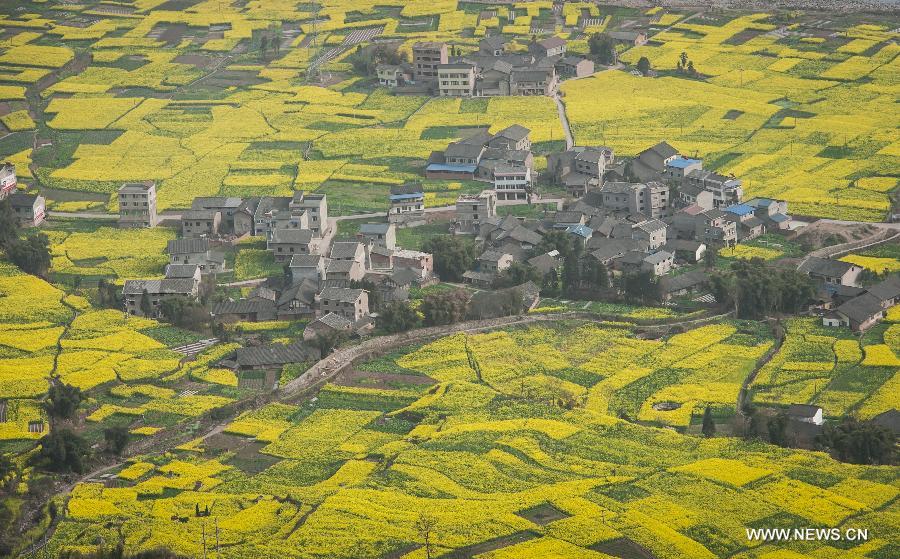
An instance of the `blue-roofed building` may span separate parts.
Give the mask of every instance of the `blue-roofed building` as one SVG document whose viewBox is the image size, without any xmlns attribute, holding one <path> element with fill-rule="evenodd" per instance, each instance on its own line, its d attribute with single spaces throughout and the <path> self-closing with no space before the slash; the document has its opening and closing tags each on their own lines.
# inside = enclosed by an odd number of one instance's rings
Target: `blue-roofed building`
<svg viewBox="0 0 900 559">
<path fill-rule="evenodd" d="M 788 207 L 786 201 L 767 198 L 754 198 L 744 204 L 753 208 L 755 216 L 761 220 L 769 230 L 783 230 L 789 228 L 791 219 L 788 213 Z"/>
<path fill-rule="evenodd" d="M 584 244 L 591 238 L 593 234 L 593 230 L 589 227 L 585 225 L 581 224 L 582 225 L 574 225 L 567 228 L 566 232 L 577 237 L 581 239 Z"/>
<path fill-rule="evenodd" d="M 703 170 L 703 161 L 699 159 L 692 159 L 678 156 L 666 163 L 663 173 L 664 177 L 671 180 L 682 181 L 686 175 L 695 170 Z"/>
<path fill-rule="evenodd" d="M 425 207 L 424 204 L 424 189 L 420 183 L 412 182 L 397 186 L 392 187 L 389 196 L 390 206 L 388 212 L 388 219 L 389 223 L 394 223 L 410 225 L 424 220 Z"/>
<path fill-rule="evenodd" d="M 756 209 L 748 204 L 737 204 L 725 208 L 725 212 L 731 213 L 739 217 L 746 217 L 754 214 Z"/>
</svg>

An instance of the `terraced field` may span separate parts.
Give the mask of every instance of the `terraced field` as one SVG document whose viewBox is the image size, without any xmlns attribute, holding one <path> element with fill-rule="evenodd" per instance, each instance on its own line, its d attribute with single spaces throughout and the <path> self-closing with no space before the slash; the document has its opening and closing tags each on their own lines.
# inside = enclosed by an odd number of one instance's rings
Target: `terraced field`
<svg viewBox="0 0 900 559">
<path fill-rule="evenodd" d="M 410 347 L 366 363 L 322 388 L 314 402 L 299 405 L 271 404 L 238 417 L 219 437 L 189 444 L 163 456 L 141 456 L 120 471 L 115 484 L 82 483 L 74 490 L 50 549 L 92 549 L 97 539 L 111 540 L 122 527 L 130 549 L 167 545 L 191 557 L 202 554 L 201 526 L 217 526 L 221 557 L 424 557 L 422 519 L 426 519 L 432 556 L 523 557 L 611 557 L 624 550 L 662 558 L 889 557 L 898 544 L 896 531 L 889 530 L 898 492 L 895 468 L 842 465 L 821 453 L 788 450 L 733 438 L 702 439 L 649 425 L 684 425 L 705 405 L 733 407 L 741 378 L 772 342 L 763 329 L 745 322 L 703 327 L 661 340 L 639 339 L 625 327 L 572 323 L 551 324 L 475 335 L 456 335 L 421 346 Z M 826 542 L 765 543 L 746 540 L 746 527 L 870 527 L 870 541 L 838 548 Z M 652 402 L 680 403 L 676 411 L 653 411 Z M 617 417 L 624 414 L 642 420 L 640 425 Z"/>
</svg>

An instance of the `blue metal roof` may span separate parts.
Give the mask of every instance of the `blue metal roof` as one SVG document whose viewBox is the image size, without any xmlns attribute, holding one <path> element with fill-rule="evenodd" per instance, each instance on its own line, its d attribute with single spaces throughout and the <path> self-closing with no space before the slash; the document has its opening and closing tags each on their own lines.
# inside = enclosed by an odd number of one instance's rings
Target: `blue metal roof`
<svg viewBox="0 0 900 559">
<path fill-rule="evenodd" d="M 410 194 L 399 194 L 389 195 L 389 199 L 392 201 L 397 201 L 421 198 L 423 197 L 423 193 L 412 193 Z"/>
<path fill-rule="evenodd" d="M 725 209 L 725 211 L 736 215 L 741 217 L 749 215 L 754 213 L 754 208 L 746 204 L 737 204 L 729 207 Z"/>
<path fill-rule="evenodd" d="M 684 158 L 682 157 L 677 157 L 668 163 L 667 166 L 682 169 L 695 164 L 702 163 L 702 160 Z"/>
<path fill-rule="evenodd" d="M 575 225 L 569 226 L 566 230 L 566 232 L 578 235 L 586 239 L 590 238 L 592 236 L 593 230 L 589 227 L 585 225 Z"/>
<path fill-rule="evenodd" d="M 453 165 L 449 164 L 431 163 L 426 168 L 427 171 L 444 171 L 453 172 L 474 173 L 476 169 L 476 165 Z"/>
</svg>

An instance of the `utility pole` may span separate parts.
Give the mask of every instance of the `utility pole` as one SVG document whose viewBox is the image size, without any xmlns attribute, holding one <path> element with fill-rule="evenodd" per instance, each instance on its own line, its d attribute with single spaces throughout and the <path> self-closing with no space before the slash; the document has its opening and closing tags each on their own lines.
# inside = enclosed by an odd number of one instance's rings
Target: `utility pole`
<svg viewBox="0 0 900 559">
<path fill-rule="evenodd" d="M 202 525 L 202 539 L 203 555 L 203 559 L 207 559 L 206 546 L 205 525 L 205 521 L 203 521 L 201 527 Z"/>
</svg>

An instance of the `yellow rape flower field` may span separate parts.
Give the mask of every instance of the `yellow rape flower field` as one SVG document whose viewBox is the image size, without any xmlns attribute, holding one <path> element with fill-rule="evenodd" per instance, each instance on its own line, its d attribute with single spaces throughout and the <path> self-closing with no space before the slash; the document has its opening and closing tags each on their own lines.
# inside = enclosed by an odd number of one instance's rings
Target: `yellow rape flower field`
<svg viewBox="0 0 900 559">
<path fill-rule="evenodd" d="M 660 558 L 725 557 L 736 546 L 746 546 L 745 528 L 783 519 L 823 526 L 884 525 L 886 504 L 900 491 L 890 468 L 843 465 L 822 453 L 786 449 L 730 438 L 706 439 L 686 436 L 708 406 L 732 415 L 740 383 L 773 342 L 767 328 L 751 322 L 730 322 L 696 328 L 658 340 L 639 339 L 628 327 L 572 322 L 550 323 L 477 334 L 458 334 L 400 350 L 355 367 L 390 380 L 383 389 L 359 384 L 327 384 L 313 401 L 297 404 L 273 403 L 241 414 L 219 435 L 195 441 L 168 455 L 140 456 L 119 470 L 116 488 L 80 483 L 68 501 L 65 515 L 50 543 L 51 549 L 91 549 L 122 522 L 134 551 L 164 544 L 185 555 L 202 553 L 202 541 L 192 536 L 202 524 L 217 523 L 219 539 L 234 557 L 342 557 L 419 556 L 416 523 L 424 513 L 434 524 L 431 543 L 440 554 L 469 553 L 478 557 L 614 557 L 617 544 L 638 545 Z M 786 359 L 812 362 L 813 351 L 796 345 L 793 336 L 830 348 L 832 344 L 807 320 L 790 325 Z M 741 556 L 758 559 L 795 550 L 798 557 L 814 557 L 796 544 L 755 542 Z M 646 402 L 678 404 L 678 409 L 644 417 Z M 871 548 L 895 545 L 896 535 L 884 533 Z M 814 486 L 807 471 L 828 477 Z M 195 515 L 209 507 L 211 518 Z"/>
</svg>

